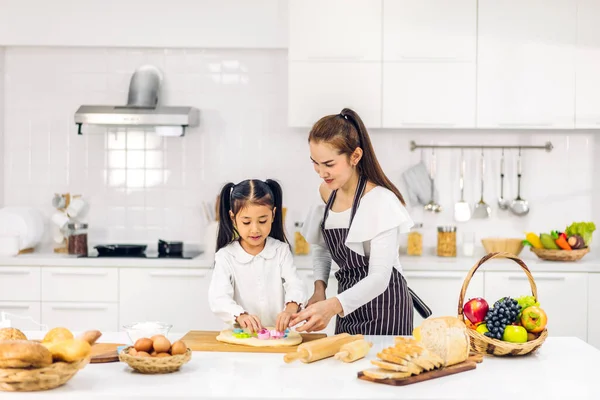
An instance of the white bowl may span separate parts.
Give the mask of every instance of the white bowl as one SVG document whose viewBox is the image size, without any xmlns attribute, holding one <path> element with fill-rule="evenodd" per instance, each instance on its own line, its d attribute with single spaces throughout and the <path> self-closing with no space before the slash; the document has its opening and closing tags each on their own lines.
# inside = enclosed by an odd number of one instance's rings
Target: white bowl
<svg viewBox="0 0 600 400">
<path fill-rule="evenodd" d="M 138 322 L 130 324 L 124 325 L 123 327 L 127 333 L 133 345 L 139 338 L 150 338 L 155 335 L 163 335 L 166 337 L 173 325 L 162 322 L 156 321 L 147 321 L 145 322 Z"/>
</svg>

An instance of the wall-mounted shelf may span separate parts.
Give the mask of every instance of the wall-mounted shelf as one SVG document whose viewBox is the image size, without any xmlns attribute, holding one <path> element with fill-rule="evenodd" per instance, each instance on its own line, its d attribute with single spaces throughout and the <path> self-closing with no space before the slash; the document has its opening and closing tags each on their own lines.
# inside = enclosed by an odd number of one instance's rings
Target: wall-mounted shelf
<svg viewBox="0 0 600 400">
<path fill-rule="evenodd" d="M 410 145 L 411 152 L 419 148 L 446 149 L 511 149 L 527 150 L 531 149 L 544 150 L 548 152 L 552 151 L 553 147 L 552 142 L 546 142 L 546 144 L 542 146 L 528 145 L 461 145 L 420 145 L 411 140 Z"/>
</svg>

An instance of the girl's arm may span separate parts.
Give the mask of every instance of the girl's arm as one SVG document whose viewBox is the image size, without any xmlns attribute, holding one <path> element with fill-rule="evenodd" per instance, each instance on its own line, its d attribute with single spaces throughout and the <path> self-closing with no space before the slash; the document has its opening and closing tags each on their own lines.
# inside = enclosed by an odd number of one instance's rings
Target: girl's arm
<svg viewBox="0 0 600 400">
<path fill-rule="evenodd" d="M 226 323 L 235 323 L 237 317 L 246 312 L 243 308 L 235 302 L 233 298 L 234 290 L 232 282 L 232 276 L 228 262 L 218 252 L 215 256 L 215 265 L 208 292 L 209 304 L 212 312 Z"/>
<path fill-rule="evenodd" d="M 280 261 L 281 273 L 283 280 L 284 290 L 285 306 L 287 310 L 288 303 L 296 303 L 298 307 L 306 304 L 306 292 L 304 283 L 298 274 L 294 263 L 293 256 L 288 246 L 284 246 L 285 250 Z M 294 310 L 295 313 L 298 310 Z"/>
<path fill-rule="evenodd" d="M 389 230 L 382 232 L 373 238 L 370 243 L 369 272 L 367 276 L 352 287 L 340 294 L 336 296 L 340 303 L 342 308 L 342 312 L 338 314 L 342 317 L 352 312 L 361 306 L 367 303 L 385 291 L 389 283 L 395 260 L 398 254 L 398 240 L 399 236 L 397 227 Z"/>
</svg>

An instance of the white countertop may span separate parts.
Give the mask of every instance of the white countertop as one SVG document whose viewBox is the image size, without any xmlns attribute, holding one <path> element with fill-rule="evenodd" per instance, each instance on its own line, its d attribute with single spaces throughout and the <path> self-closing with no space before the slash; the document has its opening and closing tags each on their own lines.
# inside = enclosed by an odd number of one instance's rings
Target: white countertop
<svg viewBox="0 0 600 400">
<path fill-rule="evenodd" d="M 168 268 L 213 268 L 213 257 L 206 252 L 193 259 L 180 259 L 122 258 L 82 258 L 41 250 L 30 254 L 25 254 L 14 257 L 0 257 L 0 267 L 21 266 L 78 267 L 84 266 L 95 267 L 112 267 L 125 268 L 129 267 Z M 472 268 L 484 255 L 483 250 L 479 250 L 474 257 L 466 257 L 444 258 L 429 254 L 418 257 L 413 256 L 401 255 L 400 260 L 404 271 L 460 271 L 465 272 Z M 555 262 L 541 260 L 526 248 L 518 255 L 533 272 L 600 272 L 600 257 L 593 251 L 577 262 Z M 486 271 L 517 271 L 518 267 L 512 260 L 493 260 L 485 263 L 482 268 Z M 295 256 L 297 268 L 301 270 L 312 269 L 312 256 Z"/>
<path fill-rule="evenodd" d="M 396 387 L 359 380 L 356 376 L 358 371 L 371 367 L 369 360 L 376 358 L 376 352 L 393 343 L 393 337 L 387 336 L 366 337 L 375 344 L 366 358 L 347 365 L 332 358 L 309 364 L 298 362 L 285 365 L 282 354 L 193 352 L 192 360 L 175 373 L 160 375 L 145 375 L 133 372 L 125 363 L 89 364 L 64 386 L 46 392 L 1 394 L 0 397 L 10 399 L 163 399 L 185 398 L 196 399 L 378 399 L 528 399 L 600 399 L 599 365 L 600 351 L 577 338 L 549 338 L 536 354 L 513 358 L 488 357 L 474 370 L 401 387 Z M 128 342 L 125 333 L 104 333 L 99 342 Z M 30 339 L 42 338 L 42 333 L 25 332 Z M 180 334 L 169 335 L 172 340 L 179 338 Z"/>
</svg>

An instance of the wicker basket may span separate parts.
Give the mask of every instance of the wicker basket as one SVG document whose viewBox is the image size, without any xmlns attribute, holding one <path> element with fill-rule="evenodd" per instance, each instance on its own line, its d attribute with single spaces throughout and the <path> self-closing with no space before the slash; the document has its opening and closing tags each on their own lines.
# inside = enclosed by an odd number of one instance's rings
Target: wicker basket
<svg viewBox="0 0 600 400">
<path fill-rule="evenodd" d="M 156 357 L 144 357 L 132 356 L 127 353 L 131 347 L 130 346 L 123 349 L 119 354 L 120 361 L 127 363 L 131 368 L 138 372 L 146 374 L 158 374 L 175 372 L 179 370 L 181 366 L 190 361 L 193 352 L 188 348 L 185 353 L 168 357 L 164 357 L 160 358 Z"/>
<path fill-rule="evenodd" d="M 64 362 L 55 362 L 48 367 L 38 368 L 8 368 L 0 369 L 0 390 L 6 391 L 19 392 L 40 391 L 53 389 L 63 385 L 73 377 L 77 372 L 85 367 L 90 361 L 90 357 L 79 361 L 70 363 Z"/>
<path fill-rule="evenodd" d="M 482 238 L 481 241 L 482 244 L 487 253 L 502 252 L 509 253 L 515 256 L 519 256 L 524 247 L 522 239 L 514 238 Z"/>
<path fill-rule="evenodd" d="M 587 247 L 583 249 L 573 250 L 562 250 L 542 249 L 530 247 L 530 251 L 534 253 L 541 259 L 551 261 L 568 261 L 566 262 L 578 261 L 588 253 L 589 253 L 591 248 Z"/>
<path fill-rule="evenodd" d="M 548 336 L 548 330 L 544 329 L 536 339 L 522 343 L 513 343 L 487 337 L 473 329 L 467 329 L 470 340 L 471 349 L 476 352 L 481 353 L 485 353 L 497 356 L 518 356 L 528 354 L 538 350 Z M 538 300 L 536 284 L 528 268 L 522 260 L 508 253 L 491 253 L 481 258 L 477 264 L 473 266 L 467 275 L 464 282 L 460 293 L 458 307 L 458 317 L 465 322 L 465 317 L 463 313 L 463 305 L 464 299 L 469 283 L 477 269 L 487 261 L 493 259 L 506 258 L 512 260 L 518 264 L 526 274 L 530 284 L 533 296 Z"/>
</svg>

